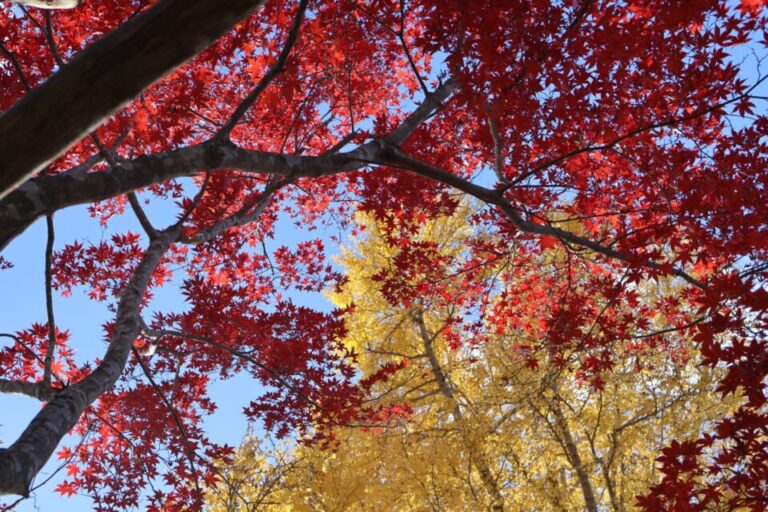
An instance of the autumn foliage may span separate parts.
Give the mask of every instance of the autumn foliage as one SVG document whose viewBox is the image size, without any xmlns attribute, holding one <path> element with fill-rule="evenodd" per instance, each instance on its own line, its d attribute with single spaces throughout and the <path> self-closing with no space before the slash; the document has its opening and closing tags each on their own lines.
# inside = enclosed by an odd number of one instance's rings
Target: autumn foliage
<svg viewBox="0 0 768 512">
<path fill-rule="evenodd" d="M 693 339 L 670 332 L 661 343 L 643 343 L 643 330 L 611 344 L 617 362 L 600 388 L 589 385 L 562 363 L 554 361 L 544 346 L 534 342 L 537 319 L 522 309 L 518 328 L 498 330 L 486 318 L 482 342 L 464 338 L 451 324 L 474 303 L 473 289 L 485 294 L 487 281 L 498 279 L 498 288 L 516 290 L 527 276 L 563 262 L 564 250 L 545 251 L 534 268 L 512 270 L 513 253 L 504 254 L 478 271 L 421 294 L 409 305 L 390 303 L 383 284 L 375 276 L 393 264 L 403 250 L 388 244 L 383 226 L 361 216 L 361 233 L 354 248 L 346 247 L 340 259 L 349 279 L 341 291 L 329 296 L 340 307 L 355 306 L 345 317 L 349 330 L 342 342 L 359 353 L 358 366 L 364 376 L 386 360 L 402 369 L 371 389 L 369 407 L 380 411 L 374 422 L 337 427 L 331 448 L 299 441 L 279 443 L 254 435 L 246 439 L 209 498 L 213 510 L 359 510 L 361 501 L 374 510 L 524 510 L 557 511 L 631 510 L 658 480 L 654 460 L 665 446 L 677 438 L 686 438 L 738 407 L 736 398 L 721 400 L 715 388 L 723 370 L 703 367 Z M 466 221 L 473 210 L 463 206 L 454 215 L 429 221 L 414 234 L 414 242 L 428 242 L 454 275 L 473 258 L 468 240 L 486 237 Z M 638 304 L 649 305 L 660 299 L 656 283 L 640 282 L 636 288 Z M 669 329 L 662 314 L 651 319 L 652 330 Z M 594 327 L 596 337 L 604 336 L 601 322 Z M 582 359 L 582 352 L 570 352 L 569 360 Z M 674 284 L 667 280 L 667 294 L 675 294 Z M 455 293 L 457 285 L 467 293 Z M 490 302 L 503 300 L 498 294 Z"/>
<path fill-rule="evenodd" d="M 517 450 L 516 432 L 529 431 L 543 453 L 556 449 L 541 427 L 553 421 L 575 475 L 580 472 L 561 425 L 620 428 L 620 415 L 644 414 L 645 398 L 630 369 L 667 393 L 688 382 L 713 416 L 680 417 L 674 430 L 643 446 L 643 457 L 659 467 L 609 506 L 679 511 L 768 509 L 768 413 L 766 399 L 768 304 L 768 154 L 765 69 L 768 11 L 764 0 L 558 0 L 320 0 L 236 1 L 246 19 L 228 14 L 232 29 L 158 82 L 134 84 L 142 93 L 72 145 L 32 137 L 0 152 L 0 173 L 32 177 L 0 195 L 0 247 L 5 247 L 37 220 L 46 217 L 46 318 L 20 332 L 2 334 L 0 391 L 25 394 L 46 404 L 16 441 L 0 451 L 0 493 L 27 496 L 41 467 L 55 453 L 67 463 L 68 476 L 58 492 L 88 494 L 98 509 L 197 510 L 204 505 L 206 489 L 216 489 L 235 450 L 212 442 L 200 423 L 216 407 L 208 392 L 211 381 L 245 373 L 269 387 L 244 410 L 283 438 L 302 438 L 311 450 L 341 442 L 374 458 L 377 438 L 347 433 L 349 425 L 408 424 L 410 414 L 425 426 L 441 421 L 438 411 L 422 415 L 407 400 L 380 402 L 378 395 L 416 370 L 403 359 L 363 352 L 398 314 L 405 319 L 411 336 L 432 339 L 441 362 L 455 361 L 469 395 L 483 378 L 518 402 L 531 389 L 517 377 L 548 383 L 525 406 L 542 412 L 538 427 L 484 407 L 453 414 L 453 432 L 476 465 L 470 474 L 485 486 L 484 507 L 511 507 L 510 489 L 490 485 L 503 472 L 496 451 Z M 0 6 L 0 131 L 24 130 L 15 114 L 51 98 L 50 77 L 65 77 L 88 94 L 89 83 L 68 71 L 91 57 L 104 34 L 124 36 L 178 0 L 87 0 L 72 10 L 50 11 L 13 4 Z M 342 274 L 329 257 L 343 236 L 376 227 L 388 263 L 364 275 L 377 309 L 360 313 L 358 296 L 328 313 L 297 305 L 293 293 L 345 292 L 358 276 Z M 55 316 L 52 302 L 82 293 L 113 311 L 102 358 L 80 364 L 74 356 L 85 340 L 71 339 L 67 327 L 89 319 Z M 105 240 L 55 243 L 56 212 L 80 204 L 105 226 L 131 222 L 132 228 Z M 5 162 L 3 154 L 33 152 L 37 146 L 58 157 L 39 170 Z M 425 228 L 447 218 L 459 219 L 460 238 L 423 236 Z M 139 78 L 148 76 L 159 44 L 143 47 L 130 62 Z M 606 395 L 615 411 L 608 424 L 590 419 L 595 397 Z M 293 222 L 317 237 L 296 247 L 280 240 Z M 586 397 L 584 417 L 557 416 L 557 406 Z M 154 296 L 178 287 L 178 309 L 158 309 Z M 477 434 L 478 425 L 503 419 L 496 438 Z M 442 411 L 464 406 L 439 386 Z M 550 498 L 560 492 L 532 479 L 525 483 Z M 72 125 L 87 124 L 88 105 L 70 115 Z M 189 0 L 190 12 L 205 12 L 212 0 Z M 514 365 L 508 381 L 484 371 Z M 70 430 L 81 442 L 59 446 Z M 587 481 L 578 481 L 588 509 Z M 589 450 L 603 458 L 609 446 Z M 0 272 L 15 262 L 0 258 Z M 589 454 L 581 436 L 576 451 Z M 545 459 L 534 473 L 548 474 Z"/>
</svg>

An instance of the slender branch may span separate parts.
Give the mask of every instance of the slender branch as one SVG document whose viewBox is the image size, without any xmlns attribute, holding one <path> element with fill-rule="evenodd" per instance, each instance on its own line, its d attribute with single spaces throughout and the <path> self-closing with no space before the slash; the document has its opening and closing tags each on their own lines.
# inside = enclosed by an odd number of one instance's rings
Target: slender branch
<svg viewBox="0 0 768 512">
<path fill-rule="evenodd" d="M 584 499 L 585 508 L 590 512 L 597 512 L 598 508 L 594 493 L 593 487 L 587 471 L 579 453 L 578 448 L 571 432 L 566 419 L 558 402 L 561 398 L 557 394 L 549 404 L 550 409 L 555 417 L 555 423 L 560 431 L 562 438 L 562 442 L 568 459 L 577 475 Z"/>
<path fill-rule="evenodd" d="M 242 226 L 250 223 L 261 217 L 275 192 L 293 181 L 291 178 L 284 179 L 275 181 L 267 185 L 261 195 L 255 203 L 249 203 L 244 206 L 234 214 L 218 222 L 209 228 L 202 231 L 191 237 L 182 237 L 181 242 L 187 244 L 198 244 L 210 241 L 229 228 Z"/>
<path fill-rule="evenodd" d="M 270 67 L 265 75 L 261 78 L 257 84 L 243 100 L 217 133 L 216 138 L 223 140 L 228 140 L 233 129 L 277 75 L 284 71 L 287 59 L 298 38 L 299 31 L 308 4 L 308 0 L 301 0 L 298 6 L 297 12 L 285 43 L 275 63 Z"/>
<path fill-rule="evenodd" d="M 590 145 L 578 148 L 539 164 L 529 171 L 523 174 L 512 181 L 512 185 L 518 184 L 543 170 L 558 164 L 580 154 L 610 149 L 614 146 L 628 139 L 640 134 L 660 128 L 674 126 L 697 118 L 724 107 L 750 95 L 752 91 L 768 78 L 768 76 L 759 79 L 744 93 L 734 96 L 722 102 L 716 104 L 701 108 L 689 114 L 683 116 L 671 118 L 634 129 L 604 144 L 600 144 Z"/>
<path fill-rule="evenodd" d="M 132 210 L 134 213 L 142 228 L 150 239 L 157 237 L 157 231 L 150 222 L 145 212 L 139 202 L 134 191 L 127 193 L 127 197 Z"/>
<path fill-rule="evenodd" d="M 495 512 L 504 512 L 504 500 L 499 488 L 497 480 L 494 476 L 487 462 L 482 445 L 478 447 L 475 446 L 476 442 L 467 435 L 467 422 L 461 406 L 455 395 L 455 391 L 443 369 L 436 355 L 433 344 L 440 331 L 430 334 L 424 319 L 423 310 L 417 309 L 412 312 L 412 318 L 417 328 L 434 377 L 440 392 L 453 407 L 453 414 L 459 426 L 459 431 L 466 447 L 470 453 L 470 459 L 480 475 L 482 481 L 492 500 L 491 510 Z"/>
<path fill-rule="evenodd" d="M 328 152 L 319 156 L 303 156 L 242 149 L 226 141 L 211 141 L 153 155 L 141 156 L 131 160 L 120 160 L 109 169 L 96 173 L 85 173 L 82 166 L 53 176 L 40 176 L 29 180 L 16 190 L 0 201 L 0 250 L 40 216 L 67 207 L 111 198 L 158 183 L 181 177 L 192 176 L 202 171 L 238 171 L 298 178 L 326 176 L 360 169 L 379 156 L 384 147 L 382 140 L 373 140 L 344 153 Z M 431 94 L 386 137 L 388 142 L 395 145 L 402 144 L 418 126 L 427 121 L 458 88 L 458 84 L 450 79 Z"/>
<path fill-rule="evenodd" d="M 498 181 L 506 185 L 510 184 L 509 180 L 504 176 L 503 169 L 502 141 L 497 124 L 493 116 L 489 114 L 487 118 L 494 145 L 494 168 Z"/>
<path fill-rule="evenodd" d="M 175 225 L 182 226 L 189 218 L 200 203 L 205 194 L 209 185 L 211 176 L 211 171 L 207 172 L 199 190 L 195 197 L 194 197 L 190 206 L 187 211 L 183 213 Z"/>
<path fill-rule="evenodd" d="M 11 62 L 20 80 L 28 92 L 32 87 L 23 70 L 15 54 L 0 40 L 0 50 Z"/>
<path fill-rule="evenodd" d="M 63 437 L 72 429 L 88 406 L 114 385 L 124 369 L 134 341 L 139 332 L 138 312 L 152 274 L 160 263 L 163 255 L 171 244 L 179 238 L 179 231 L 169 231 L 162 234 L 151 242 L 132 277 L 127 284 L 120 297 L 111 341 L 101 363 L 85 378 L 59 392 L 35 417 L 15 442 L 8 448 L 0 449 L 0 494 L 13 494 L 28 495 L 32 480 L 48 460 Z"/>
<path fill-rule="evenodd" d="M 217 127 L 221 127 L 223 125 L 219 122 L 214 120 L 209 117 L 198 112 L 198 111 L 191 107 L 182 103 L 177 102 L 173 102 L 174 107 L 178 107 L 184 110 L 189 112 L 196 117 L 212 125 Z"/>
<path fill-rule="evenodd" d="M 45 256 L 45 284 L 46 306 L 48 325 L 48 343 L 44 366 L 43 384 L 50 387 L 51 381 L 51 371 L 56 345 L 56 331 L 52 293 L 52 273 L 51 269 L 52 261 L 52 256 L 55 236 L 53 218 L 52 214 L 46 215 L 47 227 L 47 240 Z"/>
<path fill-rule="evenodd" d="M 55 61 L 59 66 L 63 66 L 64 62 L 61 56 L 53 34 L 51 13 L 49 11 L 45 11 L 44 16 L 45 26 L 43 31 L 48 44 L 50 48 Z"/>
<path fill-rule="evenodd" d="M 5 333 L 0 333 L 0 337 L 4 337 L 12 339 L 20 346 L 36 359 L 40 364 L 44 366 L 45 364 L 44 360 L 39 356 L 37 354 L 33 349 L 21 341 L 19 337 L 11 334 Z"/>
<path fill-rule="evenodd" d="M 406 41 L 405 36 L 405 0 L 400 0 L 400 27 L 397 33 L 397 37 L 399 40 L 407 58 L 410 67 L 417 79 L 421 88 L 425 95 L 429 95 L 429 90 L 421 76 L 416 65 Z"/>
<path fill-rule="evenodd" d="M 383 139 L 386 142 L 395 146 L 399 146 L 429 117 L 440 110 L 445 102 L 460 88 L 459 83 L 453 79 L 449 79 L 437 88 L 434 92 L 427 94 L 424 100 L 399 126 Z"/>
<path fill-rule="evenodd" d="M 381 164 L 403 168 L 436 181 L 449 185 L 465 192 L 485 202 L 499 207 L 506 217 L 520 230 L 533 234 L 553 236 L 565 242 L 589 249 L 610 258 L 649 268 L 668 271 L 674 275 L 701 289 L 707 288 L 704 284 L 681 269 L 673 267 L 669 270 L 666 265 L 651 261 L 643 260 L 640 256 L 624 253 L 592 240 L 550 225 L 538 224 L 525 220 L 521 214 L 500 191 L 490 189 L 472 183 L 461 177 L 422 161 L 404 154 L 398 148 L 390 147 L 384 157 L 374 162 Z"/>
<path fill-rule="evenodd" d="M 354 139 L 359 133 L 355 131 L 351 131 L 350 133 L 345 136 L 325 151 L 323 152 L 321 156 L 325 155 L 334 154 L 342 149 Z"/>
<path fill-rule="evenodd" d="M 211 339 L 171 329 L 154 330 L 150 328 L 144 322 L 144 332 L 158 340 L 163 337 L 170 336 L 200 342 L 216 347 L 250 363 L 267 373 L 281 385 L 285 387 L 309 404 L 319 409 L 321 405 L 306 395 L 278 373 L 249 355 L 225 344 L 217 342 Z"/>
</svg>

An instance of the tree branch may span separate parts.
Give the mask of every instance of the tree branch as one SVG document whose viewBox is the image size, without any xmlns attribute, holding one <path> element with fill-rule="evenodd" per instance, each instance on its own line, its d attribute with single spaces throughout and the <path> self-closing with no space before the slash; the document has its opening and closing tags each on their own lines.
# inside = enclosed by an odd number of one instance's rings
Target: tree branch
<svg viewBox="0 0 768 512">
<path fill-rule="evenodd" d="M 28 92 L 32 87 L 25 74 L 15 54 L 8 48 L 5 45 L 1 40 L 0 43 L 0 50 L 11 62 L 20 80 Z"/>
<path fill-rule="evenodd" d="M 85 378 L 61 391 L 39 412 L 20 436 L 9 448 L 0 449 L 0 495 L 13 494 L 28 495 L 32 480 L 48 460 L 63 437 L 73 428 L 86 408 L 113 386 L 125 367 L 134 341 L 140 331 L 139 308 L 152 274 L 159 264 L 163 255 L 170 245 L 178 239 L 179 233 L 175 230 L 160 235 L 151 242 L 132 277 L 122 292 L 118 305 L 114 329 L 108 349 L 101 363 Z"/>
<path fill-rule="evenodd" d="M 207 344 L 225 351 L 236 357 L 249 362 L 255 366 L 268 374 L 280 384 L 296 394 L 300 398 L 317 409 L 321 408 L 320 404 L 311 399 L 278 373 L 249 355 L 225 344 L 217 342 L 208 338 L 171 329 L 153 330 L 143 322 L 145 332 L 157 340 L 165 336 L 170 336 L 199 342 Z"/>
<path fill-rule="evenodd" d="M 555 423 L 560 431 L 564 448 L 568 459 L 577 475 L 583 496 L 586 510 L 590 512 L 597 512 L 598 508 L 594 493 L 593 487 L 587 471 L 579 453 L 578 448 L 570 430 L 568 423 L 559 405 L 558 401 L 560 397 L 556 395 L 549 404 L 550 409 L 555 417 Z"/>
<path fill-rule="evenodd" d="M 231 132 L 240 120 L 279 73 L 284 71 L 286 62 L 290 53 L 298 38 L 299 31 L 308 4 L 308 0 L 301 0 L 298 7 L 294 20 L 285 43 L 275 63 L 270 67 L 265 75 L 261 78 L 257 84 L 238 106 L 216 135 L 216 138 L 222 140 L 228 140 Z"/>
<path fill-rule="evenodd" d="M 140 204 L 134 191 L 130 191 L 127 195 L 130 206 L 142 228 L 150 239 L 151 239 L 157 236 L 157 230 L 154 228 Z"/>
<path fill-rule="evenodd" d="M 580 154 L 610 149 L 620 143 L 637 135 L 657 129 L 677 125 L 695 119 L 747 97 L 763 82 L 768 78 L 768 76 L 758 79 L 747 91 L 716 104 L 701 108 L 687 115 L 671 118 L 634 129 L 603 144 L 593 144 L 578 148 L 539 164 L 532 169 L 513 180 L 512 185 L 518 184 L 541 171 L 558 164 Z"/>
<path fill-rule="evenodd" d="M 498 129 L 497 124 L 490 112 L 487 117 L 490 132 L 492 136 L 494 149 L 494 170 L 499 182 L 505 185 L 510 185 L 509 180 L 504 176 L 503 167 L 502 141 L 500 133 Z"/>
<path fill-rule="evenodd" d="M 554 236 L 564 242 L 586 248 L 610 258 L 645 267 L 660 270 L 666 266 L 653 261 L 644 261 L 641 257 L 624 253 L 611 248 L 600 243 L 550 225 L 538 224 L 525 220 L 517 208 L 499 191 L 476 185 L 461 177 L 422 161 L 404 154 L 399 148 L 391 147 L 384 153 L 384 157 L 373 162 L 405 169 L 420 175 L 456 188 L 489 204 L 498 206 L 504 214 L 516 227 L 522 231 L 533 234 Z M 670 273 L 701 289 L 707 288 L 704 283 L 696 279 L 681 269 L 672 267 Z"/>
<path fill-rule="evenodd" d="M 181 419 L 173 405 L 156 382 L 149 369 L 142 359 L 136 348 L 132 346 L 131 349 L 142 371 L 147 378 L 150 384 L 161 399 L 171 415 L 183 440 L 186 453 L 190 468 L 190 474 L 194 477 L 193 481 L 196 491 L 196 497 L 202 497 L 202 492 L 199 483 L 199 475 L 194 460 L 197 454 L 190 444 L 189 437 Z"/>
<path fill-rule="evenodd" d="M 21 394 L 45 402 L 50 401 L 59 391 L 41 382 L 32 382 L 16 380 L 0 379 L 0 393 Z"/>
<path fill-rule="evenodd" d="M 329 152 L 319 156 L 303 156 L 243 149 L 229 142 L 212 140 L 207 142 L 155 155 L 142 156 L 132 160 L 121 160 L 105 171 L 85 173 L 80 165 L 74 170 L 51 176 L 40 176 L 29 180 L 0 201 L 0 250 L 40 216 L 66 207 L 103 200 L 175 178 L 190 176 L 200 172 L 231 170 L 298 178 L 325 176 L 359 169 L 378 158 L 385 145 L 379 140 L 370 141 L 350 151 L 341 153 Z M 455 82 L 449 80 L 430 95 L 386 137 L 388 143 L 398 145 L 402 143 L 459 88 Z"/>
<path fill-rule="evenodd" d="M 0 117 L 0 170 L 0 198 L 5 196 L 86 135 L 105 119 L 166 74 L 181 65 L 263 4 L 266 0 L 161 0 L 155 5 L 124 24 L 81 52 L 44 83 L 31 91 Z"/>
<path fill-rule="evenodd" d="M 4 2 L 26 5 L 43 9 L 73 9 L 80 5 L 83 0 L 4 0 Z"/>
<path fill-rule="evenodd" d="M 504 512 L 504 500 L 499 488 L 497 480 L 494 476 L 487 462 L 482 445 L 478 447 L 475 446 L 476 442 L 467 435 L 467 422 L 460 404 L 455 395 L 454 390 L 436 355 L 433 344 L 439 332 L 433 335 L 429 333 L 424 318 L 423 310 L 417 309 L 411 313 L 412 319 L 417 328 L 434 377 L 440 393 L 444 396 L 453 407 L 453 414 L 458 424 L 459 432 L 468 451 L 473 464 L 479 473 L 484 486 L 491 497 L 492 503 L 490 510 L 494 512 Z"/>
<path fill-rule="evenodd" d="M 224 231 L 230 228 L 244 225 L 254 221 L 260 217 L 268 205 L 274 193 L 281 188 L 292 182 L 292 179 L 287 178 L 277 181 L 275 181 L 267 185 L 257 201 L 245 205 L 236 213 L 218 222 L 209 228 L 198 233 L 195 236 L 181 239 L 182 242 L 188 244 L 197 244 L 210 241 Z"/>
</svg>

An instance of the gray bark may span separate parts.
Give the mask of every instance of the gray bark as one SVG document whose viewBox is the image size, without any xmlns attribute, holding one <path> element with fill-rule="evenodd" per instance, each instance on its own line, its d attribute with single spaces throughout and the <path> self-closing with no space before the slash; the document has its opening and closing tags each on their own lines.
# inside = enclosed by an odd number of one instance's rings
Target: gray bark
<svg viewBox="0 0 768 512">
<path fill-rule="evenodd" d="M 41 382 L 32 382 L 16 380 L 0 379 L 0 392 L 4 393 L 17 394 L 23 395 L 43 401 L 48 401 L 56 394 L 56 390 Z"/>
<path fill-rule="evenodd" d="M 0 117 L 0 199 L 61 154 L 149 86 L 194 56 L 265 2 L 264 0 L 160 0 L 156 5 L 122 25 L 85 49 L 44 83 L 30 92 Z"/>
</svg>

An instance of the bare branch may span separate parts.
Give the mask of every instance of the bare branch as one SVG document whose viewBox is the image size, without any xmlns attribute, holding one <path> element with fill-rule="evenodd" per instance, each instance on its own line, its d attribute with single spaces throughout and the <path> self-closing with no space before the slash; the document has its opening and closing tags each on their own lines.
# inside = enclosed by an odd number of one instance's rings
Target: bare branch
<svg viewBox="0 0 768 512">
<path fill-rule="evenodd" d="M 13 339 L 15 343 L 21 347 L 36 359 L 40 364 L 44 366 L 45 364 L 44 360 L 39 356 L 37 354 L 34 350 L 24 343 L 21 340 L 18 336 L 7 333 L 0 333 L 0 337 L 4 337 L 8 338 Z"/>
<path fill-rule="evenodd" d="M 64 62 L 62 58 L 58 49 L 53 32 L 52 25 L 52 21 L 50 12 L 45 11 L 44 16 L 45 22 L 45 26 L 43 30 L 45 37 L 53 55 L 54 59 L 59 66 L 63 66 Z"/>
<path fill-rule="evenodd" d="M 555 419 L 554 423 L 560 432 L 558 438 L 562 437 L 562 444 L 570 463 L 577 475 L 584 500 L 585 509 L 590 512 L 598 512 L 597 502 L 595 498 L 594 490 L 587 471 L 583 462 L 567 421 L 558 402 L 561 398 L 556 395 L 548 405 L 553 414 Z"/>
</svg>

